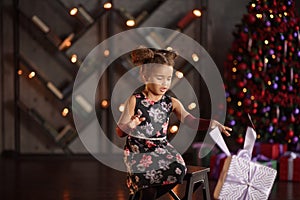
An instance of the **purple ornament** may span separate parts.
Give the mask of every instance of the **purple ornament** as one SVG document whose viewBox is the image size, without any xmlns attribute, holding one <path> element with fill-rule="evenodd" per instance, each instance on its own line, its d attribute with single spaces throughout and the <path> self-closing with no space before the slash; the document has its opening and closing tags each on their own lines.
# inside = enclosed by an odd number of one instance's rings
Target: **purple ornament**
<svg viewBox="0 0 300 200">
<path fill-rule="evenodd" d="M 286 39 L 285 38 L 283 34 L 280 34 L 280 39 L 282 40 Z"/>
<path fill-rule="evenodd" d="M 298 33 L 296 32 L 294 32 L 294 37 L 297 38 L 298 37 Z"/>
<path fill-rule="evenodd" d="M 234 126 L 236 124 L 235 120 L 231 120 L 230 123 L 231 126 Z"/>
<path fill-rule="evenodd" d="M 274 140 L 273 139 L 269 139 L 269 143 L 273 144 L 274 142 Z"/>
<path fill-rule="evenodd" d="M 225 92 L 226 98 L 230 96 L 229 92 L 226 92 L 226 94 Z"/>
<path fill-rule="evenodd" d="M 247 27 L 245 27 L 244 30 L 244 32 L 248 33 L 248 31 L 249 31 Z"/>
<path fill-rule="evenodd" d="M 300 49 L 297 53 L 298 57 L 300 57 Z"/>
<path fill-rule="evenodd" d="M 271 132 L 275 129 L 274 128 L 271 124 L 268 128 L 268 131 Z"/>
<path fill-rule="evenodd" d="M 299 139 L 298 136 L 294 136 L 292 141 L 294 144 L 298 143 Z"/>
<path fill-rule="evenodd" d="M 275 76 L 275 80 L 278 81 L 279 79 L 279 77 L 277 76 Z"/>
<path fill-rule="evenodd" d="M 275 131 L 279 134 L 283 132 L 282 131 L 281 129 L 277 129 L 277 131 Z"/>
<path fill-rule="evenodd" d="M 273 89 L 276 89 L 274 90 L 278 89 L 278 84 L 276 83 L 273 84 Z"/>
<path fill-rule="evenodd" d="M 271 22 L 270 21 L 266 21 L 265 25 L 268 27 L 271 26 Z"/>
<path fill-rule="evenodd" d="M 291 84 L 288 88 L 289 91 L 293 91 L 293 86 Z"/>
<path fill-rule="evenodd" d="M 294 110 L 294 114 L 297 114 L 295 115 L 299 114 L 300 111 L 299 108 L 297 108 Z"/>
<path fill-rule="evenodd" d="M 250 79 L 252 78 L 252 73 L 248 72 L 250 73 L 247 73 L 247 78 Z"/>
<path fill-rule="evenodd" d="M 282 119 L 280 120 L 285 122 L 287 119 L 287 117 L 286 116 L 282 116 L 281 118 Z"/>
<path fill-rule="evenodd" d="M 273 55 L 275 53 L 273 49 L 270 49 L 269 52 L 270 55 Z"/>
</svg>

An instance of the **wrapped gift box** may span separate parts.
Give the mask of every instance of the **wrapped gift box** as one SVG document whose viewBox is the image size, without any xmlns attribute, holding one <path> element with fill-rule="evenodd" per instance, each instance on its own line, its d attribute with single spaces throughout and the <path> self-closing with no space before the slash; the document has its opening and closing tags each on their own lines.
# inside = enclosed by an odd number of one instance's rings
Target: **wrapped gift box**
<svg viewBox="0 0 300 200">
<path fill-rule="evenodd" d="M 216 187 L 214 193 L 214 198 L 219 199 L 267 199 L 271 191 L 277 172 L 276 170 L 267 166 L 262 165 L 258 163 L 251 161 L 251 157 L 256 137 L 256 134 L 253 128 L 248 127 L 247 131 L 244 145 L 244 149 L 240 150 L 237 155 L 231 156 L 229 151 L 220 132 L 217 128 L 211 131 L 210 135 L 228 157 L 226 159 Z"/>
<path fill-rule="evenodd" d="M 254 149 L 253 151 L 253 155 L 255 156 L 259 154 L 263 155 L 271 159 L 276 160 L 287 151 L 287 144 L 282 144 L 276 143 L 270 144 L 272 143 L 255 143 Z"/>
<path fill-rule="evenodd" d="M 279 163 L 279 170 L 280 168 L 279 175 L 279 179 L 285 181 L 300 181 L 300 154 L 297 154 L 293 152 L 286 152 L 286 154 L 280 158 Z"/>
</svg>

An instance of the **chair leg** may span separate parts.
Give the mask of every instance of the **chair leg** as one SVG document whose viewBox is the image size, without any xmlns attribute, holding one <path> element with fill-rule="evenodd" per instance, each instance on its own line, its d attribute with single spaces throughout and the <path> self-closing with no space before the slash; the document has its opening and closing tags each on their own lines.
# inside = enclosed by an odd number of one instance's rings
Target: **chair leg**
<svg viewBox="0 0 300 200">
<path fill-rule="evenodd" d="M 175 200 L 180 200 L 180 198 L 175 194 L 173 190 L 170 190 L 169 193 L 173 198 Z"/>
<path fill-rule="evenodd" d="M 210 196 L 209 183 L 207 172 L 204 179 L 203 194 L 204 200 L 210 200 Z"/>
<path fill-rule="evenodd" d="M 192 200 L 192 198 L 194 190 L 193 191 L 194 186 L 194 182 L 193 178 L 189 179 L 187 182 L 185 196 L 183 199 L 186 200 Z"/>
</svg>

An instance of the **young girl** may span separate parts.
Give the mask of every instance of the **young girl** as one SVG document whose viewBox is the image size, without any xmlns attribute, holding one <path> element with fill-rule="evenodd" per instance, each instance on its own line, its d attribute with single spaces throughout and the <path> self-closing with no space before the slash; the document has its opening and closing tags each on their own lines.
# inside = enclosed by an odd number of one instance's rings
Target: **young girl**
<svg viewBox="0 0 300 200">
<path fill-rule="evenodd" d="M 145 83 L 145 87 L 143 91 L 132 95 L 129 99 L 126 104 L 125 110 L 120 118 L 117 128 L 117 134 L 121 137 L 127 136 L 126 143 L 124 149 L 124 160 L 128 171 L 127 182 L 130 192 L 134 196 L 133 199 L 148 200 L 153 200 L 166 193 L 174 187 L 177 183 L 181 183 L 186 172 L 185 162 L 181 156 L 167 140 L 166 137 L 170 113 L 173 111 L 180 121 L 192 128 L 200 130 L 217 127 L 226 135 L 229 136 L 230 128 L 225 126 L 214 120 L 198 119 L 187 112 L 179 100 L 166 94 L 171 84 L 173 72 L 174 61 L 177 56 L 176 52 L 170 51 L 145 48 L 140 48 L 131 53 L 132 60 L 134 64 L 141 67 L 141 77 Z"/>
</svg>

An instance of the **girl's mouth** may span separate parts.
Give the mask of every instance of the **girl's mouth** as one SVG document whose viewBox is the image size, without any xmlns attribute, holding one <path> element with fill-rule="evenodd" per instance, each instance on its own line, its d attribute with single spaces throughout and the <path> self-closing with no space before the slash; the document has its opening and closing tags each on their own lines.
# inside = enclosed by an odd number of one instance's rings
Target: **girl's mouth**
<svg viewBox="0 0 300 200">
<path fill-rule="evenodd" d="M 160 88 L 161 93 L 162 92 L 166 92 L 167 90 L 167 88 Z"/>
</svg>

